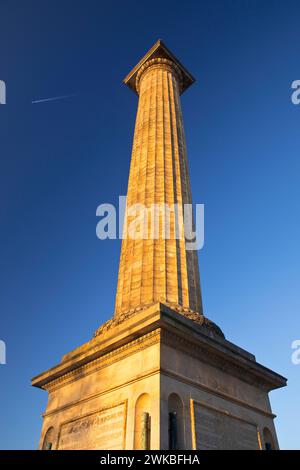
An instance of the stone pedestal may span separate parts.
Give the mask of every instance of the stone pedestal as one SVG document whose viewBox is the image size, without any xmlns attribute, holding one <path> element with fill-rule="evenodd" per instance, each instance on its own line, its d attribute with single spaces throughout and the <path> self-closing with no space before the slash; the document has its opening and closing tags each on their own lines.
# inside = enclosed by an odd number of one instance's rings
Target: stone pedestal
<svg viewBox="0 0 300 470">
<path fill-rule="evenodd" d="M 45 389 L 50 393 L 45 414 L 39 447 L 57 449 L 138 449 L 146 447 L 153 449 L 169 449 L 169 426 L 170 412 L 176 416 L 177 444 L 178 449 L 260 449 L 269 444 L 274 448 L 278 446 L 268 394 L 270 390 L 284 386 L 286 379 L 257 363 L 254 356 L 229 342 L 205 324 L 200 325 L 159 302 L 131 316 L 110 322 L 101 328 L 92 340 L 62 358 L 61 363 L 36 377 L 32 381 L 33 385 Z M 145 415 L 149 422 L 149 439 L 145 438 Z"/>
</svg>

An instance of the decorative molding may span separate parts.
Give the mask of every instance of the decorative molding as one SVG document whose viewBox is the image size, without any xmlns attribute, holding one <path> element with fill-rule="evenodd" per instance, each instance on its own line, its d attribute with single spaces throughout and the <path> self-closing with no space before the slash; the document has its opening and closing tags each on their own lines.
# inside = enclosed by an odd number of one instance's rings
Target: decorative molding
<svg viewBox="0 0 300 470">
<path fill-rule="evenodd" d="M 203 315 L 189 308 L 176 303 L 175 303 L 165 301 L 160 304 L 161 306 L 165 306 L 169 308 L 173 311 L 181 315 L 199 325 L 209 329 L 211 331 L 224 339 L 226 339 L 221 329 L 213 322 Z M 117 326 L 128 320 L 138 313 L 146 310 L 154 305 L 160 305 L 156 301 L 154 303 L 140 305 L 139 307 L 120 313 L 109 320 L 102 325 L 95 331 L 93 336 L 94 338 L 107 332 L 112 328 Z"/>
<path fill-rule="evenodd" d="M 273 420 L 276 416 L 270 412 L 259 408 L 232 396 L 212 387 L 194 382 L 194 381 L 176 373 L 173 373 L 165 369 L 158 367 L 140 377 L 125 382 L 121 385 L 90 395 L 82 399 L 67 404 L 45 413 L 43 416 L 44 418 L 78 405 L 82 405 L 84 403 L 118 390 L 141 380 L 160 373 L 171 378 L 214 395 L 227 401 L 230 401 L 238 405 L 264 415 Z"/>
<path fill-rule="evenodd" d="M 136 84 L 135 84 L 138 94 L 140 90 L 140 83 L 142 76 L 144 76 L 145 72 L 152 68 L 157 68 L 168 69 L 176 76 L 179 87 L 179 92 L 181 92 L 183 87 L 183 78 L 182 73 L 180 69 L 176 64 L 176 63 L 166 58 L 156 57 L 145 62 L 139 69 L 136 76 Z"/>
<path fill-rule="evenodd" d="M 177 349 L 187 354 L 213 366 L 240 379 L 253 386 L 253 377 L 255 377 L 255 386 L 258 386 L 264 390 L 266 390 L 267 382 L 248 369 L 246 365 L 242 366 L 235 363 L 227 357 L 221 352 L 217 352 L 210 347 L 206 347 L 201 344 L 197 344 L 178 335 L 170 331 L 162 330 L 162 343 L 173 348 L 175 344 Z M 246 369 L 248 373 L 244 373 Z"/>
<path fill-rule="evenodd" d="M 73 370 L 64 374 L 43 386 L 43 388 L 49 392 L 53 392 L 59 388 L 82 378 L 83 374 L 86 376 L 112 364 L 148 347 L 159 342 L 160 336 L 160 330 L 159 328 L 149 333 L 144 335 L 139 338 L 128 343 L 116 349 Z"/>
<path fill-rule="evenodd" d="M 225 339 L 225 337 L 222 331 L 217 325 L 202 314 L 200 314 L 197 312 L 189 308 L 181 306 L 181 305 L 173 303 L 167 302 L 163 303 L 171 309 L 182 315 L 195 323 L 199 325 L 207 328 L 211 331 L 224 339 Z"/>
<path fill-rule="evenodd" d="M 168 59 L 174 63 L 178 66 L 182 74 L 183 78 L 183 91 L 189 87 L 195 80 L 194 78 L 165 45 L 160 39 L 154 45 L 143 57 L 135 67 L 129 72 L 123 81 L 130 88 L 135 92 L 137 92 L 136 87 L 136 76 L 139 70 L 145 62 L 157 57 L 164 58 Z"/>
<path fill-rule="evenodd" d="M 143 375 L 144 376 L 137 377 L 121 384 L 121 385 L 114 387 L 105 390 L 88 396 L 84 398 L 64 405 L 56 408 L 48 412 L 46 411 L 42 416 L 43 418 L 47 418 L 53 415 L 64 411 L 73 407 L 77 406 L 106 395 L 138 382 L 148 378 L 159 373 L 161 369 L 157 368 Z"/>
<path fill-rule="evenodd" d="M 159 305 L 157 304 L 159 303 L 155 302 L 150 304 L 145 304 L 138 307 L 121 313 L 117 315 L 114 315 L 113 317 L 103 324 L 94 332 L 93 337 L 94 338 L 105 333 L 111 329 L 119 325 L 133 317 L 135 314 L 143 311 L 154 305 Z"/>
<path fill-rule="evenodd" d="M 220 351 L 215 350 L 210 346 L 207 347 L 199 342 L 188 340 L 177 334 L 163 328 L 158 328 L 116 349 L 74 369 L 51 381 L 42 387 L 50 392 L 62 387 L 79 379 L 84 375 L 86 376 L 107 366 L 161 341 L 162 344 L 172 347 L 176 344 L 176 349 L 217 368 L 251 385 L 254 385 L 253 376 L 255 379 L 255 386 L 258 386 L 264 390 L 268 389 L 267 385 L 268 383 L 265 379 L 259 378 L 255 371 L 250 371 L 245 364 L 243 366 L 235 363 Z"/>
</svg>

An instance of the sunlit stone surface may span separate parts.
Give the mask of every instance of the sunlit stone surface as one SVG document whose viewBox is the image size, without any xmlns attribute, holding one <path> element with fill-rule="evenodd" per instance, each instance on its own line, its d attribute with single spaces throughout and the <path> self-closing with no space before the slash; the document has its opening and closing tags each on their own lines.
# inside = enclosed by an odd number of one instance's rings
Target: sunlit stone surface
<svg viewBox="0 0 300 470">
<path fill-rule="evenodd" d="M 99 327 L 90 341 L 64 356 L 59 364 L 32 379 L 32 385 L 48 390 L 49 398 L 44 416 L 39 449 L 254 449 L 279 448 L 268 396 L 269 391 L 284 386 L 286 379 L 256 362 L 254 356 L 226 340 L 220 328 L 203 315 L 197 257 L 197 251 L 187 251 L 185 239 L 164 238 L 160 229 L 157 239 L 123 239 L 114 317 Z M 127 208 L 139 202 L 148 207 L 154 203 L 183 204 L 191 202 L 191 197 L 180 98 L 180 94 L 195 80 L 159 40 L 125 79 L 125 83 L 139 95 L 139 99 L 128 187 Z M 171 216 L 171 232 L 174 233 L 176 223 L 182 226 L 183 220 Z"/>
</svg>

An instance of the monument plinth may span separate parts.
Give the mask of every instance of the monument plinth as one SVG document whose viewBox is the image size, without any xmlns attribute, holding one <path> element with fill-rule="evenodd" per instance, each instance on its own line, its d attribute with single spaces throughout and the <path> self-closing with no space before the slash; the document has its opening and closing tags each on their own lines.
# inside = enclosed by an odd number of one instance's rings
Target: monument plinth
<svg viewBox="0 0 300 470">
<path fill-rule="evenodd" d="M 191 203 L 191 196 L 180 96 L 195 80 L 160 40 L 158 41 L 123 81 L 139 96 L 128 188 L 125 221 L 129 220 L 131 208 L 139 204 L 149 209 L 153 204 L 164 207 L 176 205 L 181 209 L 176 213 L 169 212 L 170 237 L 164 236 L 164 225 L 160 223 L 155 237 L 123 237 L 114 317 L 98 328 L 91 340 L 63 357 L 61 363 L 34 378 L 32 384 L 48 391 L 49 397 L 41 434 L 39 449 L 250 449 L 279 448 L 268 396 L 269 391 L 286 385 L 285 378 L 257 363 L 254 356 L 226 340 L 220 328 L 203 315 L 199 275 L 197 251 L 187 249 L 185 236 L 175 237 L 176 228 L 184 226 L 184 206 Z M 150 227 L 149 219 L 144 224 Z"/>
</svg>

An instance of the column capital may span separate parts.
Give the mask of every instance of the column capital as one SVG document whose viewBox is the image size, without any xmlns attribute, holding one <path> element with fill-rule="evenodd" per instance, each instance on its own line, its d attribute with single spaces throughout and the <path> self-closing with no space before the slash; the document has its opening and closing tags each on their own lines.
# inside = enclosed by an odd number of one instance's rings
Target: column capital
<svg viewBox="0 0 300 470">
<path fill-rule="evenodd" d="M 180 93 L 182 92 L 183 84 L 183 75 L 180 68 L 176 64 L 176 63 L 168 59 L 164 58 L 157 57 L 146 61 L 139 69 L 136 75 L 135 84 L 136 90 L 139 95 L 140 91 L 140 86 L 141 78 L 144 77 L 147 72 L 154 69 L 157 70 L 168 70 L 175 75 L 179 86 Z"/>
<path fill-rule="evenodd" d="M 136 93 L 139 94 L 139 86 L 140 78 L 147 68 L 154 66 L 160 66 L 171 67 L 179 80 L 180 88 L 180 93 L 184 92 L 195 80 L 194 78 L 180 62 L 165 45 L 160 39 L 154 45 L 124 79 L 123 82 Z"/>
</svg>

